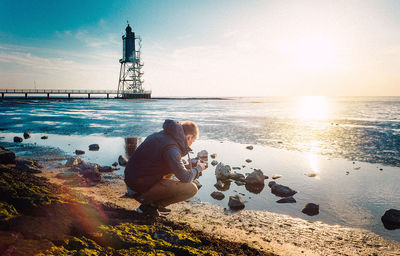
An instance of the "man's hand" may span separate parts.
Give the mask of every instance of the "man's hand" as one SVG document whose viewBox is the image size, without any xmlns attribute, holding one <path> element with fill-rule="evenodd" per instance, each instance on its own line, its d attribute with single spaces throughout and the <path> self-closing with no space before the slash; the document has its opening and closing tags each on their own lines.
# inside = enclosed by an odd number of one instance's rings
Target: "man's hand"
<svg viewBox="0 0 400 256">
<path fill-rule="evenodd" d="M 198 164 L 201 168 L 203 172 L 208 166 L 208 164 L 204 162 L 200 162 Z"/>
</svg>

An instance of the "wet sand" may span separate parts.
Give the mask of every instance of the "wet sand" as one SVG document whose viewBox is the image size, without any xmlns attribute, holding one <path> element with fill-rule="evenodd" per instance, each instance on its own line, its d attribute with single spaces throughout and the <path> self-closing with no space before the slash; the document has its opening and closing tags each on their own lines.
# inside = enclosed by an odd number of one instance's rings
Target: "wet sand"
<svg viewBox="0 0 400 256">
<path fill-rule="evenodd" d="M 250 246 L 268 252 L 272 252 L 279 255 L 400 255 L 400 243 L 384 238 L 366 230 L 345 227 L 337 225 L 329 225 L 318 221 L 314 222 L 288 216 L 265 211 L 249 210 L 243 210 L 236 212 L 208 203 L 203 203 L 193 200 L 169 206 L 173 210 L 166 218 L 177 223 L 187 224 L 194 229 L 202 231 L 208 234 L 235 242 L 245 242 Z M 130 210 L 136 209 L 139 205 L 137 201 L 124 197 L 126 190 L 123 180 L 118 177 L 104 183 L 100 183 L 92 187 L 74 187 L 73 189 L 102 203 L 111 204 Z M 52 169 L 38 175 L 46 177 L 52 182 L 60 184 L 65 181 L 55 178 L 56 174 L 63 171 L 63 169 Z"/>
</svg>

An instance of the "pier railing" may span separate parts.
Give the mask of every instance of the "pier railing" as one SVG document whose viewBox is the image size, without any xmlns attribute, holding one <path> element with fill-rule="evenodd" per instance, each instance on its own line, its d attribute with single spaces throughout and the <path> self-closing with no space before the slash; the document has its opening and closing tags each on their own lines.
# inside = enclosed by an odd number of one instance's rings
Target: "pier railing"
<svg viewBox="0 0 400 256">
<path fill-rule="evenodd" d="M 11 93 L 22 94 L 26 93 L 33 94 L 31 93 L 41 94 L 45 94 L 49 93 L 54 94 L 89 94 L 87 93 L 94 94 L 116 94 L 119 92 L 116 90 L 75 90 L 55 89 L 0 89 L 0 93 Z"/>
<path fill-rule="evenodd" d="M 151 91 L 144 91 L 139 93 L 133 93 L 128 91 L 108 90 L 78 90 L 56 89 L 0 89 L 1 98 L 4 99 L 6 94 L 23 94 L 27 100 L 29 94 L 46 94 L 49 99 L 51 94 L 61 94 L 68 95 L 68 98 L 71 98 L 71 93 L 72 95 L 83 94 L 87 94 L 87 98 L 90 99 L 91 95 L 102 94 L 107 96 L 107 98 L 110 98 L 110 95 L 116 95 L 117 98 L 151 98 Z"/>
</svg>

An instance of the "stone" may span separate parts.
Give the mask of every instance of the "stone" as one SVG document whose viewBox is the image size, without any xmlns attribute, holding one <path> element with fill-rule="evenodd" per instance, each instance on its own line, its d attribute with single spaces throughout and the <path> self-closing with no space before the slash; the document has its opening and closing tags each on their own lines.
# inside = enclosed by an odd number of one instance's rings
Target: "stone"
<svg viewBox="0 0 400 256">
<path fill-rule="evenodd" d="M 30 159 L 22 158 L 17 158 L 16 161 L 16 168 L 22 171 L 32 173 L 41 173 L 42 171 L 40 170 L 41 166 L 35 161 Z"/>
<path fill-rule="evenodd" d="M 208 159 L 208 154 L 207 150 L 200 150 L 202 151 L 198 152 L 197 157 L 203 159 Z"/>
<path fill-rule="evenodd" d="M 78 155 L 86 154 L 85 153 L 85 151 L 81 150 L 77 150 L 79 149 L 75 150 L 75 154 Z"/>
<path fill-rule="evenodd" d="M 101 166 L 98 168 L 99 172 L 112 172 L 114 169 L 110 166 Z"/>
<path fill-rule="evenodd" d="M 55 177 L 59 179 L 66 180 L 78 180 L 82 178 L 76 173 L 74 172 L 68 172 L 68 171 L 66 172 L 58 173 Z"/>
<path fill-rule="evenodd" d="M 118 162 L 115 162 L 111 165 L 115 167 L 118 166 Z"/>
<path fill-rule="evenodd" d="M 191 158 L 191 164 L 192 168 L 196 167 L 199 161 L 197 158 L 193 158 L 192 160 Z"/>
<path fill-rule="evenodd" d="M 186 165 L 187 163 L 188 162 L 184 159 L 181 159 L 183 164 Z"/>
<path fill-rule="evenodd" d="M 215 172 L 216 178 L 219 180 L 225 180 L 230 178 L 231 171 L 231 167 L 228 165 L 224 165 L 221 161 L 216 167 Z"/>
<path fill-rule="evenodd" d="M 246 183 L 245 186 L 246 190 L 252 193 L 257 194 L 258 194 L 264 189 L 265 185 L 263 184 L 250 184 Z"/>
<path fill-rule="evenodd" d="M 241 170 L 241 167 L 232 167 L 233 170 Z"/>
<path fill-rule="evenodd" d="M 118 161 L 119 165 L 124 166 L 126 166 L 128 161 L 128 160 L 125 156 L 121 155 L 120 155 L 118 159 Z"/>
<path fill-rule="evenodd" d="M 99 171 L 92 170 L 88 169 L 84 169 L 80 171 L 80 174 L 85 178 L 92 182 L 97 183 L 102 182 L 103 180 L 101 175 Z"/>
<path fill-rule="evenodd" d="M 251 146 L 247 146 L 246 149 L 251 150 L 253 150 L 253 146 L 249 145 Z"/>
<path fill-rule="evenodd" d="M 318 175 L 315 173 L 309 173 L 307 174 L 306 175 L 306 176 L 311 177 L 315 177 Z"/>
<path fill-rule="evenodd" d="M 245 182 L 241 181 L 235 181 L 235 184 L 239 186 L 242 186 L 246 184 Z"/>
<path fill-rule="evenodd" d="M 75 166 L 79 164 L 83 161 L 82 158 L 78 157 L 70 157 L 67 161 L 65 165 L 67 167 L 71 167 Z"/>
<path fill-rule="evenodd" d="M 288 197 L 292 196 L 298 192 L 286 186 L 284 186 L 279 184 L 275 184 L 271 186 L 271 192 L 275 195 L 281 197 Z"/>
<path fill-rule="evenodd" d="M 244 175 L 240 173 L 234 172 L 235 173 L 231 173 L 229 177 L 231 179 L 237 181 L 243 181 L 241 182 L 245 181 L 245 177 Z"/>
<path fill-rule="evenodd" d="M 319 214 L 319 205 L 312 203 L 308 203 L 302 210 L 303 213 L 309 215 L 309 216 L 313 216 Z"/>
<path fill-rule="evenodd" d="M 15 143 L 19 143 L 23 141 L 23 138 L 16 136 L 13 138 L 13 140 Z"/>
<path fill-rule="evenodd" d="M 233 195 L 235 196 L 230 196 L 229 199 L 228 205 L 231 209 L 235 210 L 239 210 L 244 208 L 245 207 L 243 199 L 238 195 Z"/>
<path fill-rule="evenodd" d="M 229 190 L 231 182 L 230 180 L 218 180 L 216 184 L 214 186 L 220 191 L 225 191 Z"/>
<path fill-rule="evenodd" d="M 30 132 L 25 131 L 23 135 L 24 139 L 27 139 L 31 137 L 30 134 Z"/>
<path fill-rule="evenodd" d="M 214 160 L 211 162 L 211 166 L 212 165 L 214 166 L 218 164 L 218 161 Z"/>
<path fill-rule="evenodd" d="M 253 161 L 251 159 L 247 159 L 245 160 L 247 163 L 251 163 Z"/>
<path fill-rule="evenodd" d="M 11 151 L 3 149 L 1 150 L 0 151 L 0 164 L 14 164 L 16 163 L 15 159 L 16 159 L 15 153 Z"/>
<path fill-rule="evenodd" d="M 256 170 L 254 171 L 248 175 L 245 179 L 246 184 L 253 185 L 264 185 L 265 176 L 261 170 Z"/>
<path fill-rule="evenodd" d="M 198 190 L 203 186 L 198 180 L 193 180 L 192 182 L 195 184 Z"/>
<path fill-rule="evenodd" d="M 99 145 L 97 144 L 93 144 L 89 145 L 89 150 L 92 151 L 98 151 L 99 149 Z"/>
<path fill-rule="evenodd" d="M 44 139 L 48 139 L 48 136 L 42 136 L 41 139 L 46 140 Z"/>
<path fill-rule="evenodd" d="M 278 184 L 274 181 L 270 181 L 268 184 L 268 185 L 270 188 L 275 185 Z"/>
<path fill-rule="evenodd" d="M 209 156 L 213 159 L 215 159 L 217 155 L 218 154 L 214 153 Z"/>
<path fill-rule="evenodd" d="M 276 174 L 271 177 L 273 179 L 277 179 L 283 176 L 280 176 L 282 175 Z"/>
<path fill-rule="evenodd" d="M 385 228 L 390 230 L 399 229 L 400 227 L 400 210 L 392 209 L 388 209 L 381 218 L 382 223 L 383 223 Z"/>
<path fill-rule="evenodd" d="M 225 195 L 223 193 L 215 191 L 216 192 L 213 192 L 209 195 L 212 195 L 210 196 L 217 200 L 221 200 L 225 198 Z"/>
<path fill-rule="evenodd" d="M 279 203 L 296 203 L 296 200 L 292 197 L 286 197 L 281 199 L 280 199 L 275 202 Z"/>
</svg>

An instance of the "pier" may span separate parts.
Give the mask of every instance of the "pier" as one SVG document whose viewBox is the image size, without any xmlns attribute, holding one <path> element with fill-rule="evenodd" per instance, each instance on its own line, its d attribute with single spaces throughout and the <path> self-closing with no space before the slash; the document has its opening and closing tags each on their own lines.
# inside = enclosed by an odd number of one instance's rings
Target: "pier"
<svg viewBox="0 0 400 256">
<path fill-rule="evenodd" d="M 23 98 L 28 99 L 29 95 L 41 96 L 45 98 L 51 98 L 51 95 L 65 95 L 66 98 L 70 99 L 77 95 L 87 95 L 87 99 L 91 99 L 91 95 L 104 95 L 108 100 L 111 94 L 115 96 L 112 98 L 143 98 L 147 99 L 151 98 L 151 91 L 145 91 L 141 93 L 128 93 L 116 90 L 77 90 L 55 89 L 0 89 L 1 97 L 2 99 L 6 99 L 6 95 L 15 95 L 25 97 Z M 83 97 L 74 97 L 76 98 L 81 98 Z"/>
</svg>

